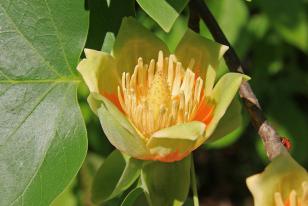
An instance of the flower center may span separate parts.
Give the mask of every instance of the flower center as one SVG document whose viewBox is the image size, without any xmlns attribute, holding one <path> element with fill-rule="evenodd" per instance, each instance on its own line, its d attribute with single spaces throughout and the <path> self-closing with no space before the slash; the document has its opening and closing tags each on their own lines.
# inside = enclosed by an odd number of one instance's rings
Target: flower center
<svg viewBox="0 0 308 206">
<path fill-rule="evenodd" d="M 154 132 L 163 128 L 193 120 L 198 109 L 203 96 L 203 81 L 200 77 L 196 77 L 195 73 L 191 71 L 192 65 L 185 70 L 180 62 L 177 61 L 175 56 L 173 55 L 164 58 L 162 51 L 159 51 L 157 63 L 152 59 L 149 65 L 143 63 L 143 59 L 140 57 L 132 75 L 126 72 L 122 73 L 122 80 L 121 84 L 118 88 L 118 97 L 122 108 L 128 117 L 139 130 L 147 138 Z"/>
<path fill-rule="evenodd" d="M 302 193 L 301 197 L 298 197 L 298 195 L 296 191 L 294 190 L 292 190 L 289 196 L 285 202 L 285 204 L 282 197 L 282 196 L 280 192 L 276 192 L 274 196 L 275 204 L 275 206 L 308 206 L 308 182 L 303 182 L 302 187 Z"/>
</svg>

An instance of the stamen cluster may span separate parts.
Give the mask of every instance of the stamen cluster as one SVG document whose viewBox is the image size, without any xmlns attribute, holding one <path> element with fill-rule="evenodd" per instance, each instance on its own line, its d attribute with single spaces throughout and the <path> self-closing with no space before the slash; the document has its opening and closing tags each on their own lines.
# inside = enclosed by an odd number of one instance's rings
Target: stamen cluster
<svg viewBox="0 0 308 206">
<path fill-rule="evenodd" d="M 143 59 L 140 57 L 132 75 L 127 72 L 123 72 L 121 84 L 118 88 L 118 97 L 122 108 L 128 117 L 143 135 L 147 138 L 154 132 L 160 129 L 172 126 L 173 125 L 190 121 L 194 119 L 201 99 L 203 95 L 203 81 L 201 77 L 197 77 L 195 73 L 191 69 L 193 65 L 193 60 L 185 71 L 181 63 L 177 61 L 175 56 L 173 55 L 164 58 L 162 50 L 158 55 L 158 59 L 157 63 L 153 58 L 148 65 L 143 63 Z"/>
</svg>

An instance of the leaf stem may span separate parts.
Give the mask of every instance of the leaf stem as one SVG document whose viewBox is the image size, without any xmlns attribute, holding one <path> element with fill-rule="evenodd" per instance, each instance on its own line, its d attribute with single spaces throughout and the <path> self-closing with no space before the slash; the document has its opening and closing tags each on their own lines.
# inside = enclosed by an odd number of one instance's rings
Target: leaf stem
<svg viewBox="0 0 308 206">
<path fill-rule="evenodd" d="M 197 190 L 196 178 L 195 169 L 193 156 L 190 158 L 192 158 L 191 163 L 191 187 L 193 194 L 193 198 L 194 206 L 199 206 L 199 202 Z"/>
</svg>

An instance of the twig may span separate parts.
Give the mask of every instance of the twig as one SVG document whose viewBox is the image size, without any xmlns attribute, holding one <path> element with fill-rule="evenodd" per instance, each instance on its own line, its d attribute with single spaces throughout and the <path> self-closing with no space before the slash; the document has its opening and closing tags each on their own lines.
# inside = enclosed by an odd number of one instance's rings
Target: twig
<svg viewBox="0 0 308 206">
<path fill-rule="evenodd" d="M 282 152 L 285 152 L 286 150 L 281 142 L 281 138 L 276 131 L 270 124 L 266 119 L 263 113 L 260 105 L 251 87 L 248 82 L 243 82 L 240 87 L 239 93 L 250 116 L 253 125 L 262 139 L 265 146 L 265 149 L 270 160 L 271 160 Z M 240 60 L 235 51 L 232 47 L 221 29 L 218 24 L 215 18 L 203 0 L 191 0 L 190 4 L 191 3 L 198 13 L 204 22 L 215 40 L 216 41 L 222 44 L 229 46 L 229 50 L 225 53 L 224 58 L 227 65 L 230 71 L 242 73 L 246 72 L 247 70 L 243 65 Z"/>
<path fill-rule="evenodd" d="M 199 27 L 200 17 L 198 13 L 197 14 L 195 6 L 192 1 L 190 1 L 189 4 L 189 11 L 190 11 L 188 23 L 189 28 L 196 32 L 197 33 L 199 33 L 200 29 Z"/>
</svg>

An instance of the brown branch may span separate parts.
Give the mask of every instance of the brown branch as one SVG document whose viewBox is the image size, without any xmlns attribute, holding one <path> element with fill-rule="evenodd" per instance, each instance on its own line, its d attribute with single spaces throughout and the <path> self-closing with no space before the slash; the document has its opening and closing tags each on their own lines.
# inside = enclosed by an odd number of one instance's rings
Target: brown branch
<svg viewBox="0 0 308 206">
<path fill-rule="evenodd" d="M 200 17 L 198 13 L 197 11 L 196 13 L 196 9 L 195 6 L 191 0 L 189 3 L 189 13 L 190 11 L 189 15 L 188 24 L 189 28 L 196 32 L 197 33 L 201 32 L 200 31 L 199 23 L 200 21 Z"/>
<path fill-rule="evenodd" d="M 240 87 L 239 94 L 244 103 L 244 105 L 248 112 L 250 116 L 253 125 L 262 139 L 265 146 L 266 151 L 269 158 L 271 160 L 282 152 L 285 152 L 286 150 L 281 142 L 281 138 L 276 131 L 270 124 L 266 119 L 263 113 L 260 105 L 251 87 L 248 82 L 244 82 Z M 235 51 L 230 44 L 217 22 L 215 18 L 203 0 L 191 0 L 192 8 L 196 10 L 206 25 L 216 42 L 229 46 L 229 50 L 225 53 L 224 58 L 227 65 L 230 71 L 235 72 L 243 73 L 247 70 L 241 62 Z"/>
</svg>

